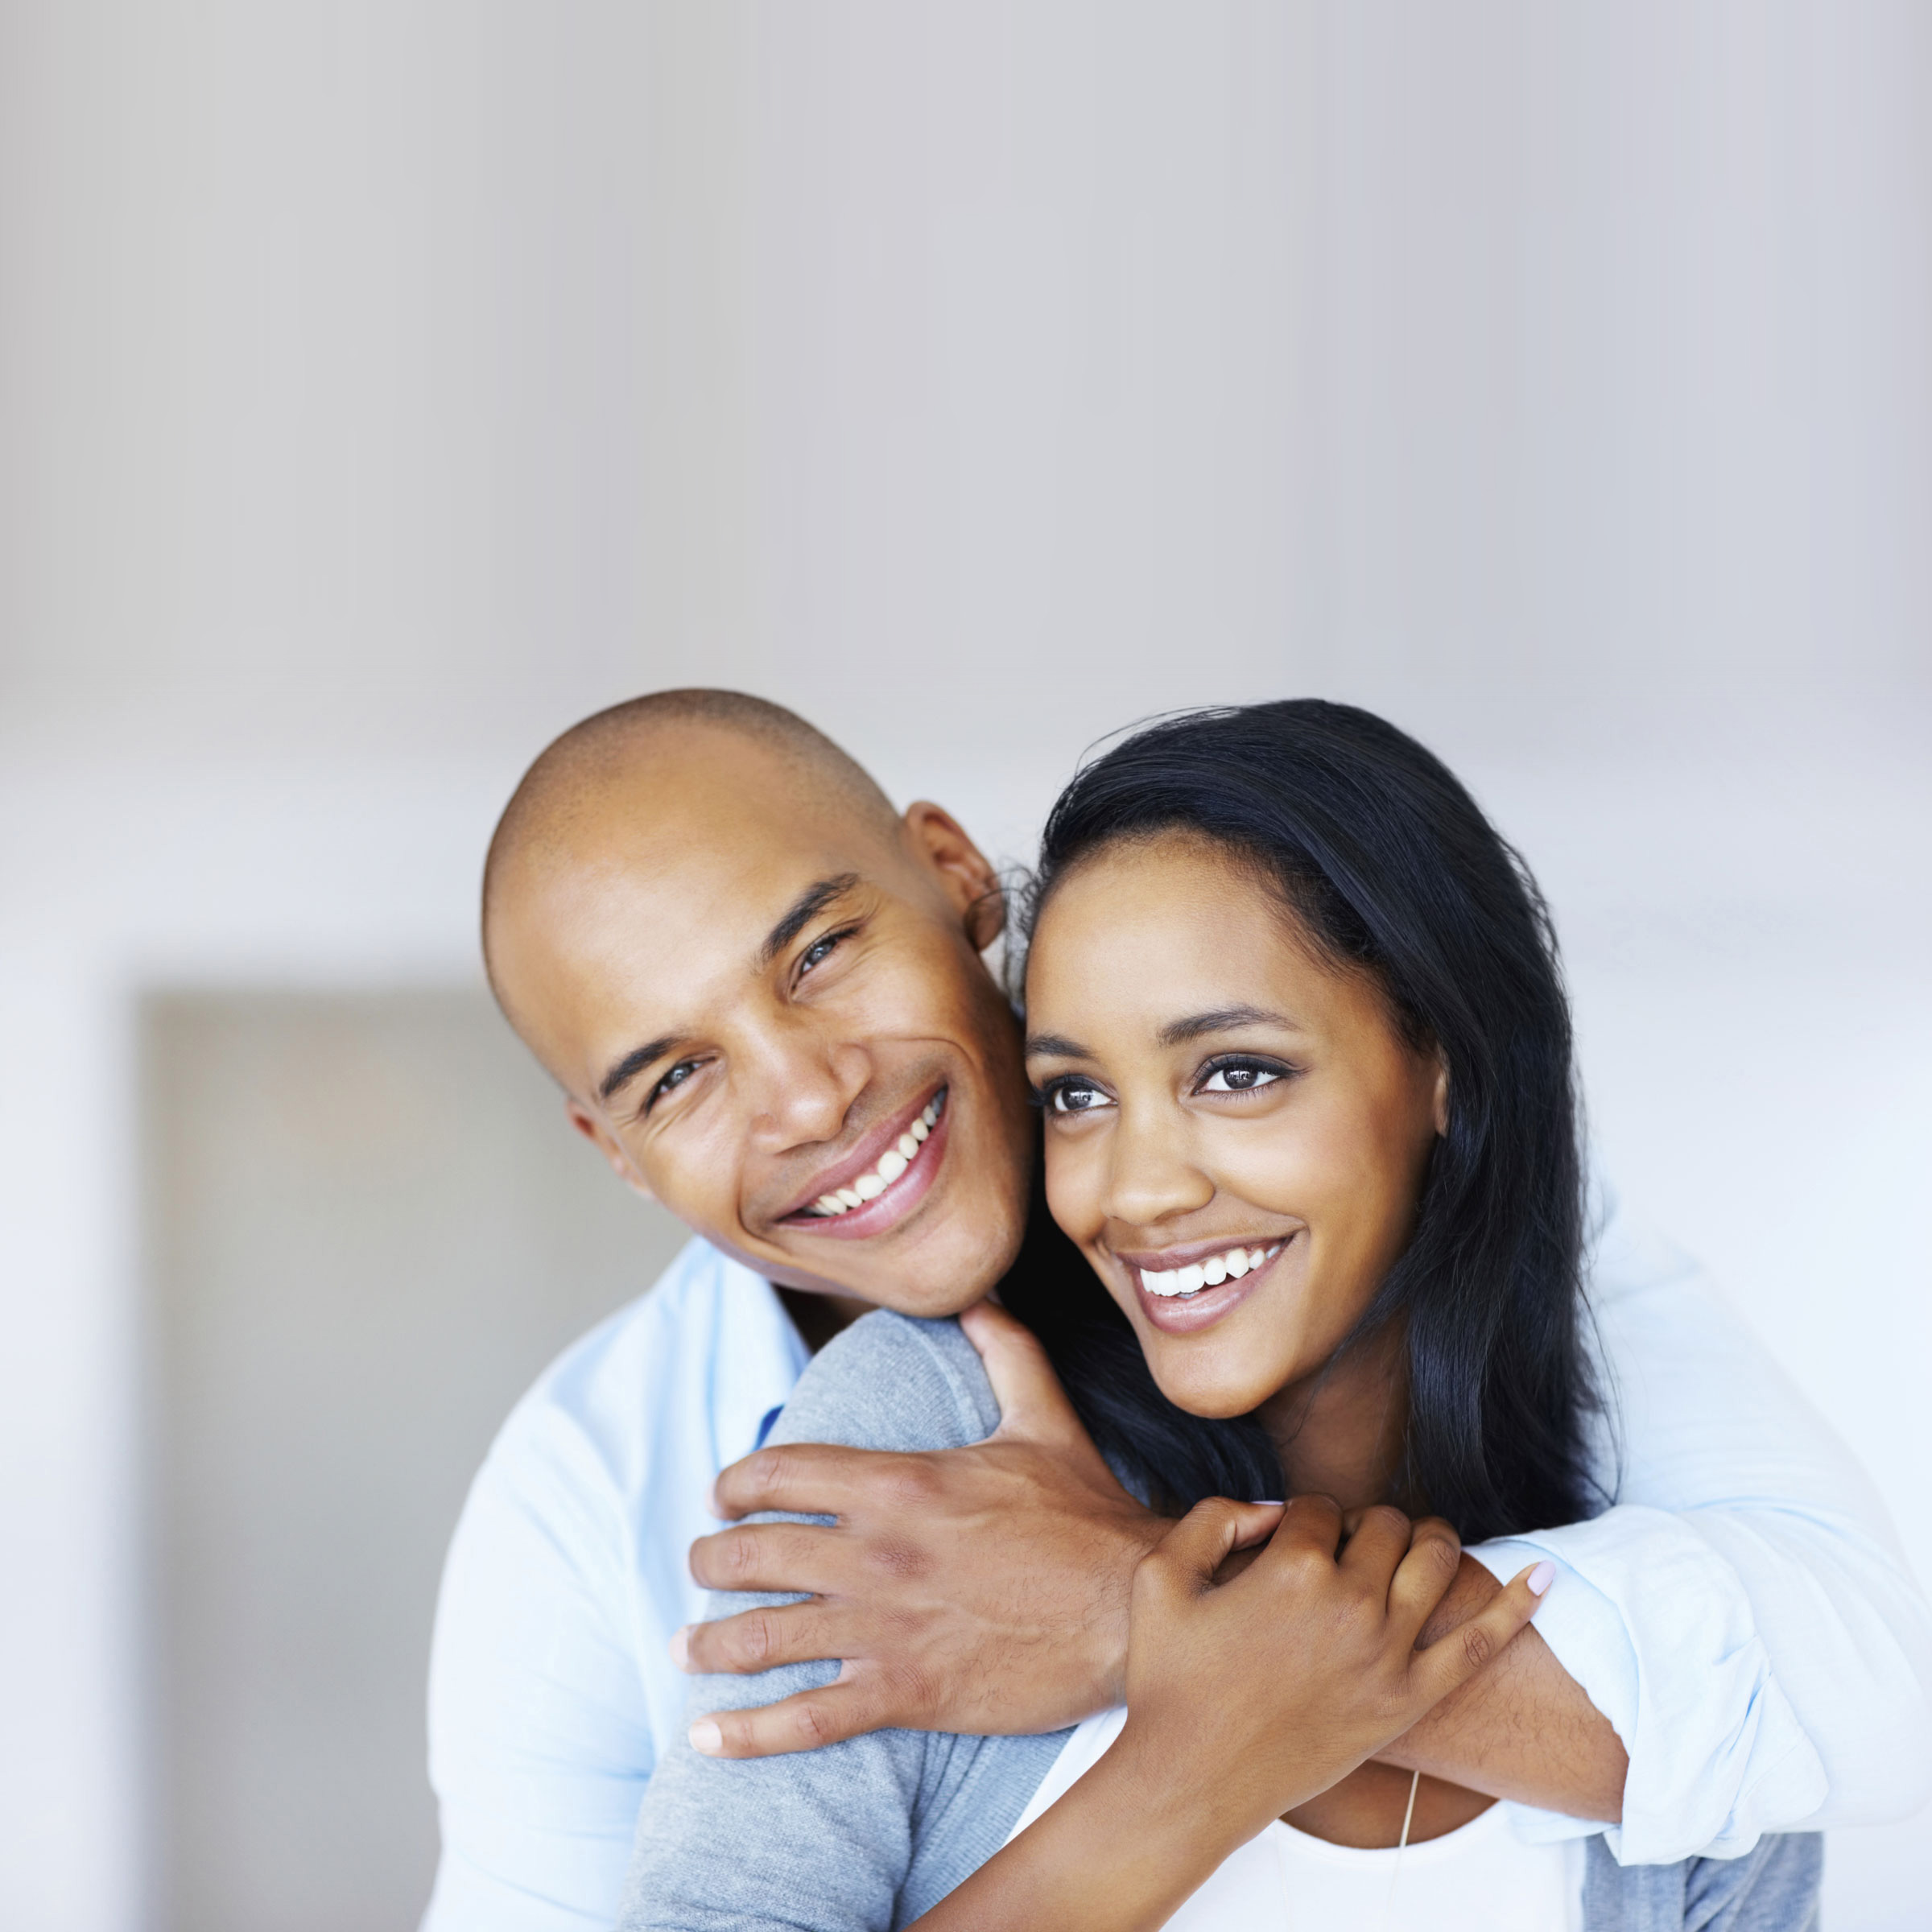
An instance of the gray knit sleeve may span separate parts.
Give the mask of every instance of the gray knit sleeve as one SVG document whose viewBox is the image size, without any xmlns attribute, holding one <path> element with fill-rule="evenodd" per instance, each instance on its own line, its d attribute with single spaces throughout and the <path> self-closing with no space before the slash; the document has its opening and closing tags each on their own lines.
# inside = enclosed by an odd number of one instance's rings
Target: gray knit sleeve
<svg viewBox="0 0 1932 1932">
<path fill-rule="evenodd" d="M 809 1752 L 752 1761 L 704 1758 L 680 1739 L 661 1761 L 646 1793 L 620 1923 L 621 1932 L 725 1932 L 725 1928 L 796 1928 L 800 1932 L 884 1932 L 914 1920 L 997 1850 L 1068 1735 L 989 1739 L 890 1730 Z M 919 1321 L 882 1311 L 869 1314 L 832 1342 L 809 1365 L 770 1439 L 899 1450 L 956 1447 L 980 1439 L 997 1426 L 999 1411 L 976 1354 L 955 1322 Z M 830 1662 L 786 1666 L 755 1677 L 710 1676 L 694 1679 L 691 1713 L 756 1706 L 832 1681 L 838 1666 Z M 715 1593 L 708 1616 L 799 1600 L 766 1593 Z"/>
</svg>

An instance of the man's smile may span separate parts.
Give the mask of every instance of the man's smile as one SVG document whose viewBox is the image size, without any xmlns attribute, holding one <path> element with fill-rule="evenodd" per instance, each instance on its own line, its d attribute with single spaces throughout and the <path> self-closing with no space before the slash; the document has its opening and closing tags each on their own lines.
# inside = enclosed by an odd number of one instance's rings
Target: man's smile
<svg viewBox="0 0 1932 1932">
<path fill-rule="evenodd" d="M 778 1218 L 777 1225 L 807 1232 L 852 1240 L 881 1233 L 904 1220 L 928 1193 L 941 1166 L 949 1137 L 948 1086 L 943 1084 L 898 1110 L 863 1135 L 848 1154 L 813 1177 L 807 1200 Z"/>
</svg>

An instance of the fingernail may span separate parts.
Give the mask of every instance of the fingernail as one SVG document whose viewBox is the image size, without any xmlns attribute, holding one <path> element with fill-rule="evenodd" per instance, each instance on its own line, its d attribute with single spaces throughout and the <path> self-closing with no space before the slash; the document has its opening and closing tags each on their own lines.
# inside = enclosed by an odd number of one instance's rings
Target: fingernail
<svg viewBox="0 0 1932 1932">
<path fill-rule="evenodd" d="M 675 1665 L 681 1670 L 689 1670 L 689 1626 L 683 1626 L 675 1632 L 669 1641 L 669 1651 Z"/>
<path fill-rule="evenodd" d="M 1530 1572 L 1527 1579 L 1528 1587 L 1532 1594 L 1540 1598 L 1548 1591 L 1557 1574 L 1553 1563 L 1545 1560 L 1538 1563 Z"/>
<path fill-rule="evenodd" d="M 702 1754 L 716 1755 L 721 1750 L 723 1741 L 721 1729 L 716 1723 L 708 1719 L 700 1719 L 691 1724 L 687 1734 L 688 1740 L 693 1748 Z"/>
<path fill-rule="evenodd" d="M 708 1511 L 715 1520 L 724 1521 L 724 1514 L 720 1504 L 716 1481 L 708 1489 L 706 1505 Z"/>
<path fill-rule="evenodd" d="M 1281 1499 L 1257 1499 L 1255 1506 L 1270 1507 L 1285 1507 L 1285 1502 Z"/>
</svg>

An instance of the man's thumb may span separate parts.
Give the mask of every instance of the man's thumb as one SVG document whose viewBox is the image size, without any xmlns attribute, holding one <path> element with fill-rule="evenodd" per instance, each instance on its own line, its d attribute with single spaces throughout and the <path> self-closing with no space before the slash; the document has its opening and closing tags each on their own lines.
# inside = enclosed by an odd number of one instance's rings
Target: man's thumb
<svg viewBox="0 0 1932 1932">
<path fill-rule="evenodd" d="M 960 1323 L 979 1353 L 1001 1410 L 1000 1435 L 1046 1441 L 1064 1440 L 1096 1453 L 1037 1336 L 1005 1309 L 984 1300 L 962 1312 Z"/>
</svg>

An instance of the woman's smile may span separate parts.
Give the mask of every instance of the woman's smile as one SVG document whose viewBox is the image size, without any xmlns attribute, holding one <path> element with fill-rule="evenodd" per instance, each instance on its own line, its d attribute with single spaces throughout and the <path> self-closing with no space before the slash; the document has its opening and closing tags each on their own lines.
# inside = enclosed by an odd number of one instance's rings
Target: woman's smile
<svg viewBox="0 0 1932 1932">
<path fill-rule="evenodd" d="M 1197 1333 L 1224 1318 L 1261 1286 L 1298 1231 L 1232 1241 L 1224 1239 L 1198 1242 L 1179 1249 L 1114 1251 L 1114 1258 L 1139 1300 L 1146 1320 L 1166 1334 Z"/>
</svg>

